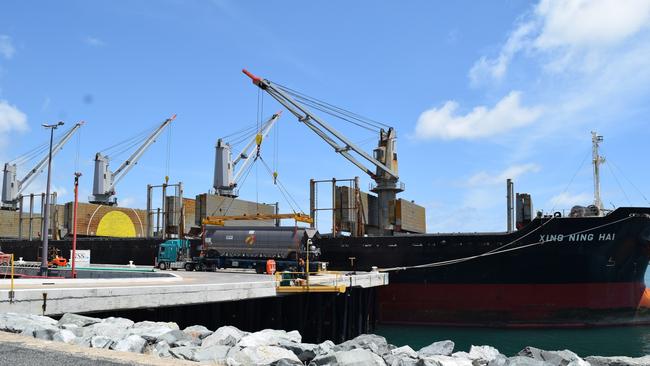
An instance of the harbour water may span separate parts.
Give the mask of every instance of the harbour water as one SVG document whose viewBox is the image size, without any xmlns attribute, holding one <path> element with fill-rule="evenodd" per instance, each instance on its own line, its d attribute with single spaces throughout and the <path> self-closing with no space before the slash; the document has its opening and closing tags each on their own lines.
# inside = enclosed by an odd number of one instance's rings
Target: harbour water
<svg viewBox="0 0 650 366">
<path fill-rule="evenodd" d="M 455 342 L 457 351 L 468 351 L 471 345 L 490 345 L 500 350 L 504 354 L 511 357 L 526 346 L 531 346 L 548 350 L 569 349 L 584 357 L 591 355 L 613 356 L 620 355 L 637 357 L 650 354 L 650 326 L 611 327 L 578 329 L 511 329 L 477 328 L 434 327 L 420 326 L 394 326 L 380 325 L 375 332 L 386 337 L 390 343 L 400 346 L 409 345 L 416 350 L 433 342 L 439 340 L 449 339 Z M 650 285 L 650 274 L 646 272 L 645 282 Z"/>
</svg>

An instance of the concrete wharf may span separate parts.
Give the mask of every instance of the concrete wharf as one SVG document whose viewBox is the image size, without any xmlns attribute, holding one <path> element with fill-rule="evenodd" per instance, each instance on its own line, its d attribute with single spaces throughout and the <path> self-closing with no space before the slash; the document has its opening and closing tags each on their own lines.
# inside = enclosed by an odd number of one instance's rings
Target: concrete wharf
<svg viewBox="0 0 650 366">
<path fill-rule="evenodd" d="M 159 272 L 161 277 L 110 278 L 79 278 L 75 279 L 55 278 L 30 278 L 14 280 L 15 286 L 13 301 L 9 296 L 10 279 L 0 279 L 0 312 L 19 312 L 48 315 L 60 315 L 72 311 L 81 313 L 163 307 L 232 301 L 279 296 L 291 296 L 278 291 L 276 277 L 242 271 L 224 270 L 215 272 L 187 272 L 183 271 Z M 388 281 L 388 274 L 375 272 L 337 275 L 327 274 L 312 276 L 312 280 L 324 285 L 343 284 L 348 287 L 369 288 L 386 285 Z"/>
<path fill-rule="evenodd" d="M 165 321 L 174 321 L 180 324 L 234 325 L 249 330 L 268 328 L 287 328 L 298 329 L 309 339 L 345 339 L 372 330 L 375 307 L 375 288 L 388 284 L 388 274 L 376 272 L 361 272 L 345 274 L 321 274 L 311 277 L 311 282 L 326 285 L 346 285 L 345 293 L 286 293 L 281 291 L 276 277 L 242 270 L 219 270 L 215 272 L 188 272 L 180 271 L 152 271 L 148 273 L 130 273 L 132 277 L 112 278 L 23 278 L 14 280 L 14 297 L 10 299 L 10 279 L 0 279 L 0 312 L 16 312 L 57 316 L 69 312 L 88 314 L 92 313 L 107 316 L 122 316 L 134 319 Z"/>
</svg>

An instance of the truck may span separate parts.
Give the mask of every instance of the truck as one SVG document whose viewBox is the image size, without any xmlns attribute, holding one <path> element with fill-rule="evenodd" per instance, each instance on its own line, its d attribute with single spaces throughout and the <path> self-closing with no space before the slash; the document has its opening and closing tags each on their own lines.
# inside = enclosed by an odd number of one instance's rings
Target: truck
<svg viewBox="0 0 650 366">
<path fill-rule="evenodd" d="M 253 269 L 258 273 L 266 272 L 267 261 L 271 259 L 275 262 L 276 271 L 295 270 L 300 270 L 302 262 L 306 262 L 308 252 L 310 271 L 322 270 L 326 268 L 326 264 L 317 260 L 321 252 L 313 246 L 311 238 L 314 234 L 303 228 L 295 227 L 262 227 L 256 226 L 226 227 L 215 225 L 204 225 L 201 242 L 185 239 L 170 239 L 160 244 L 156 261 L 157 267 L 162 270 L 173 269 L 171 270 L 183 269 L 187 271 L 213 271 L 220 268 L 236 268 Z"/>
</svg>

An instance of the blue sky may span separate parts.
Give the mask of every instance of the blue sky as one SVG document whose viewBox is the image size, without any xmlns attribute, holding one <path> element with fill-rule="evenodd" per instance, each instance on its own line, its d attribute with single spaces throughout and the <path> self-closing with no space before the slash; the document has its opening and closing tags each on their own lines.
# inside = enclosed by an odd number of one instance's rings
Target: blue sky
<svg viewBox="0 0 650 366">
<path fill-rule="evenodd" d="M 211 189 L 216 139 L 256 122 L 258 112 L 267 116 L 282 108 L 266 95 L 263 111 L 258 111 L 258 91 L 241 72 L 242 67 L 269 79 L 397 128 L 400 176 L 408 189 L 400 196 L 426 206 L 429 232 L 501 230 L 505 228 L 505 178 L 514 178 L 516 191 L 531 193 L 536 210 L 568 209 L 574 204 L 590 204 L 592 197 L 589 132 L 594 129 L 604 136 L 603 199 L 606 206 L 650 205 L 648 157 L 650 93 L 650 4 L 647 0 L 541 1 L 505 1 L 485 2 L 263 1 L 71 1 L 61 2 L 5 1 L 0 5 L 0 162 L 10 160 L 48 139 L 41 122 L 86 120 L 78 144 L 74 138 L 56 158 L 52 182 L 65 201 L 70 201 L 76 156 L 82 173 L 81 196 L 84 201 L 91 191 L 94 153 L 178 114 L 171 133 L 171 157 L 167 163 L 167 134 L 163 134 L 117 188 L 120 203 L 144 208 L 146 183 L 162 183 L 169 164 L 170 181 L 184 181 L 188 197 Z M 308 210 L 308 179 L 361 176 L 364 188 L 371 181 L 287 112 L 278 123 L 277 167 L 280 179 L 304 209 Z M 243 199 L 276 202 L 289 209 L 262 166 L 253 171 L 240 192 Z M 373 134 L 348 124 L 331 121 L 340 130 L 371 152 Z M 272 164 L 275 150 L 271 142 L 262 147 L 265 160 Z M 40 177 L 27 191 L 42 192 L 45 178 Z"/>
</svg>

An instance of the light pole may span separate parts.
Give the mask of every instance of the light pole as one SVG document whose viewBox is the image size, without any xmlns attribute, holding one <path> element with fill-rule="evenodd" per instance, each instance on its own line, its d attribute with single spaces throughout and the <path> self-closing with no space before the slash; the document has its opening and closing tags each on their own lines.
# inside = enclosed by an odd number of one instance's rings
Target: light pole
<svg viewBox="0 0 650 366">
<path fill-rule="evenodd" d="M 49 230 L 49 216 L 50 194 L 51 172 L 52 148 L 54 130 L 60 126 L 64 125 L 64 122 L 60 121 L 58 123 L 49 125 L 47 124 L 41 124 L 45 128 L 49 128 L 51 133 L 50 140 L 48 160 L 48 170 L 47 177 L 45 201 L 43 217 L 43 237 L 41 258 L 40 276 L 47 276 L 48 272 L 48 252 Z"/>
</svg>

